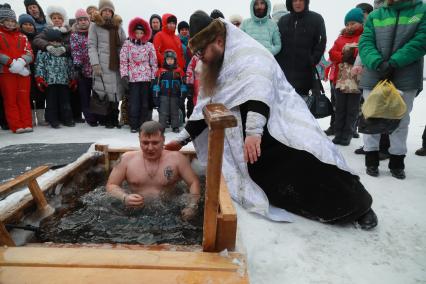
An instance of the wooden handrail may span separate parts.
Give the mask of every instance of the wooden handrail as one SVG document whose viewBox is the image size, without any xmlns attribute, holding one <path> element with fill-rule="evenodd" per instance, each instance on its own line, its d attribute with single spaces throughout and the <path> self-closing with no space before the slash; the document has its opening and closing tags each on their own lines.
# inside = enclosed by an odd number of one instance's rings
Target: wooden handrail
<svg viewBox="0 0 426 284">
<path fill-rule="evenodd" d="M 2 184 L 0 184 L 0 195 L 4 195 L 8 193 L 14 189 L 15 188 L 28 184 L 29 181 L 38 177 L 42 175 L 47 172 L 50 168 L 49 166 L 45 165 L 44 166 L 40 166 L 21 175 L 12 180 L 9 181 Z"/>
<path fill-rule="evenodd" d="M 206 181 L 203 234 L 203 251 L 211 252 L 216 250 L 217 220 L 219 205 L 219 192 L 220 186 L 224 144 L 225 128 L 228 128 L 237 126 L 237 122 L 235 116 L 221 104 L 209 104 L 204 107 L 203 111 L 206 122 L 209 128 L 208 145 L 208 157 Z"/>
</svg>

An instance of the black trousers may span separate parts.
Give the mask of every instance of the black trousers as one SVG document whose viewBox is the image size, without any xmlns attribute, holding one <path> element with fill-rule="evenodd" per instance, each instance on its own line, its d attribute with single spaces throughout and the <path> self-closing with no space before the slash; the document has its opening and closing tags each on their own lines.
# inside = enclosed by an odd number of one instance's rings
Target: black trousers
<svg viewBox="0 0 426 284">
<path fill-rule="evenodd" d="M 79 120 L 82 119 L 82 112 L 81 97 L 78 91 L 78 89 L 74 91 L 72 90 L 70 90 L 70 96 L 71 100 L 70 100 L 73 117 L 75 120 Z"/>
<path fill-rule="evenodd" d="M 426 148 L 426 125 L 422 136 L 422 147 L 425 148 Z"/>
<path fill-rule="evenodd" d="M 7 129 L 8 124 L 7 123 L 5 116 L 5 112 L 4 108 L 3 99 L 2 95 L 0 93 L 0 127 L 3 128 Z"/>
<path fill-rule="evenodd" d="M 153 113 L 149 111 L 150 109 L 149 94 L 150 82 L 136 82 L 134 83 L 129 83 L 128 109 L 129 124 L 132 129 L 138 129 L 146 121 L 150 120 L 150 116 Z"/>
<path fill-rule="evenodd" d="M 261 150 L 262 154 L 257 162 L 253 164 L 248 164 L 249 175 L 265 192 L 271 204 L 302 216 L 322 222 L 339 223 L 353 222 L 369 210 L 372 203 L 372 198 L 361 183 L 358 177 L 340 169 L 333 165 L 325 164 L 308 152 L 294 149 L 282 144 L 269 135 L 267 130 L 262 137 Z"/>
<path fill-rule="evenodd" d="M 34 109 L 34 107 L 37 109 L 45 109 L 46 105 L 46 94 L 45 92 L 41 92 L 37 87 L 34 77 L 32 75 L 31 80 L 30 98 L 31 100 L 31 109 Z"/>
<path fill-rule="evenodd" d="M 330 80 L 330 92 L 331 96 L 330 99 L 333 109 L 333 111 L 330 118 L 330 126 L 333 130 L 334 129 L 335 117 L 336 105 L 335 88 L 332 82 Z"/>
<path fill-rule="evenodd" d="M 45 115 L 46 121 L 52 124 L 57 124 L 60 122 L 65 123 L 69 123 L 73 121 L 73 116 L 71 108 L 70 100 L 70 90 L 68 85 L 53 84 L 46 87 L 46 108 Z"/>
<path fill-rule="evenodd" d="M 78 90 L 80 98 L 81 105 L 81 109 L 83 113 L 85 119 L 87 123 L 94 123 L 98 122 L 98 115 L 96 115 L 90 112 L 90 100 L 92 88 L 92 78 L 80 77 L 78 81 Z"/>
<path fill-rule="evenodd" d="M 351 94 L 343 93 L 337 88 L 335 92 L 336 100 L 336 106 L 334 128 L 337 137 L 342 137 L 347 138 L 352 136 L 355 130 L 355 127 L 359 112 L 360 104 L 361 94 Z"/>
</svg>

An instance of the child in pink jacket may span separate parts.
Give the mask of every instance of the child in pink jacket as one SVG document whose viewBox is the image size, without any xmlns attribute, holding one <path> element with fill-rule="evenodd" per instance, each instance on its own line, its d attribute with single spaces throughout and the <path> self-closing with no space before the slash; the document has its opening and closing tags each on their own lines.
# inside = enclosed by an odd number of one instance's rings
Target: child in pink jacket
<svg viewBox="0 0 426 284">
<path fill-rule="evenodd" d="M 152 31 L 148 22 L 140 18 L 134 18 L 129 24 L 128 32 L 130 37 L 123 44 L 120 54 L 120 75 L 124 80 L 129 82 L 129 95 L 128 99 L 129 123 L 132 133 L 138 132 L 141 124 L 149 119 L 150 113 L 149 98 L 151 81 L 154 79 L 158 68 L 156 54 L 153 44 L 148 41 L 150 39 Z"/>
</svg>

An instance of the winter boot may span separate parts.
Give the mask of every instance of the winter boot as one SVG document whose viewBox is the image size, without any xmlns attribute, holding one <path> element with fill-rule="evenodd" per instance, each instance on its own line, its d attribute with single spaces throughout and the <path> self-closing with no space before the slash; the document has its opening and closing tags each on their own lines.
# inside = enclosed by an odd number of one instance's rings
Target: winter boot
<svg viewBox="0 0 426 284">
<path fill-rule="evenodd" d="M 397 178 L 398 179 L 405 179 L 405 173 L 404 169 L 405 169 L 404 161 L 405 155 L 392 155 L 391 153 L 390 157 L 389 164 L 388 166 L 393 177 Z"/>
<path fill-rule="evenodd" d="M 378 220 L 377 216 L 374 211 L 370 208 L 369 210 L 356 221 L 356 223 L 360 225 L 361 229 L 365 230 L 369 230 L 377 226 L 378 222 Z"/>
<path fill-rule="evenodd" d="M 360 155 L 365 155 L 366 153 L 362 145 L 361 147 L 355 150 L 354 153 Z"/>
<path fill-rule="evenodd" d="M 327 136 L 331 136 L 335 134 L 334 128 L 331 126 L 326 130 L 324 131 Z"/>
<path fill-rule="evenodd" d="M 377 151 L 368 151 L 370 152 L 366 152 L 365 158 L 366 172 L 368 175 L 375 177 L 379 176 L 379 171 L 378 167 L 379 165 L 379 152 Z"/>
<path fill-rule="evenodd" d="M 419 156 L 426 156 L 426 147 L 423 147 L 415 151 L 415 154 Z"/>
<path fill-rule="evenodd" d="M 45 109 L 36 109 L 36 115 L 38 126 L 48 126 L 49 124 L 49 123 L 45 121 Z"/>
<path fill-rule="evenodd" d="M 340 145 L 344 146 L 348 146 L 350 144 L 352 137 L 353 136 L 343 136 L 340 141 Z"/>
</svg>

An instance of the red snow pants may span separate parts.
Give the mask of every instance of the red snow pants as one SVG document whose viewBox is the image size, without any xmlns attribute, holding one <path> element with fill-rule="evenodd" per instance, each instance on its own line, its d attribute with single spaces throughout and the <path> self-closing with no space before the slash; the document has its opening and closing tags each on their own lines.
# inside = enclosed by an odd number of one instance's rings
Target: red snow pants
<svg viewBox="0 0 426 284">
<path fill-rule="evenodd" d="M 32 128 L 32 118 L 30 104 L 30 76 L 23 77 L 17 74 L 10 74 L 12 73 L 5 74 L 3 72 L 0 76 L 0 92 L 3 98 L 4 104 L 4 108 L 7 122 L 10 129 L 13 132 L 20 128 Z"/>
</svg>

